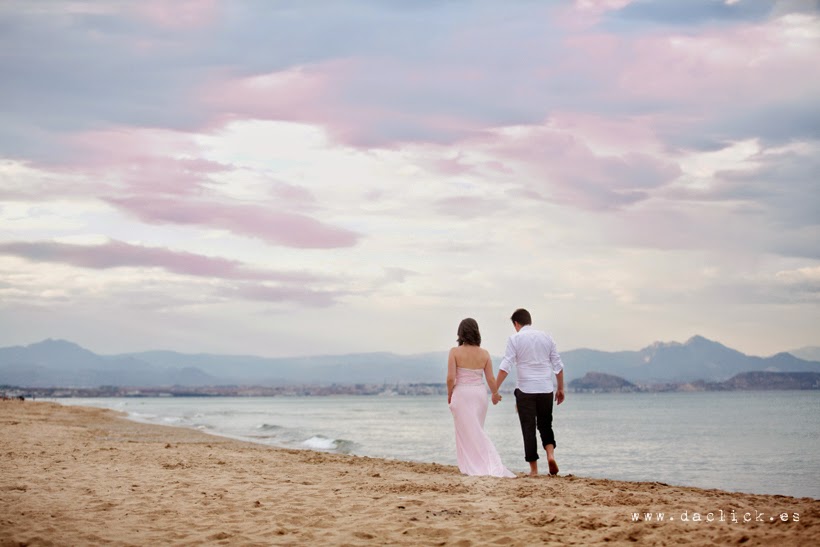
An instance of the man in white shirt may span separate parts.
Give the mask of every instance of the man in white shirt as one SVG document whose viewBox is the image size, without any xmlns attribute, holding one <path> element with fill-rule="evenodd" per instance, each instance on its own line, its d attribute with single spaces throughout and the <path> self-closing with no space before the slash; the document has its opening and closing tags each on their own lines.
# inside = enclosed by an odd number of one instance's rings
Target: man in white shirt
<svg viewBox="0 0 820 547">
<path fill-rule="evenodd" d="M 554 451 L 556 444 L 552 427 L 553 391 L 552 377 L 554 372 L 557 380 L 557 389 L 554 400 L 560 405 L 564 400 L 564 391 L 563 364 L 553 339 L 546 333 L 533 329 L 531 325 L 531 316 L 526 309 L 517 309 L 511 317 L 516 333 L 508 339 L 504 357 L 500 365 L 496 383 L 499 390 L 513 366 L 517 366 L 517 385 L 514 393 L 524 441 L 525 459 L 530 465 L 530 475 L 538 475 L 537 461 L 539 457 L 537 448 L 536 428 L 540 434 L 542 444 L 546 450 L 550 474 L 554 475 L 558 473 L 558 467 L 554 455 Z M 501 400 L 497 390 L 492 396 L 494 405 Z"/>
</svg>

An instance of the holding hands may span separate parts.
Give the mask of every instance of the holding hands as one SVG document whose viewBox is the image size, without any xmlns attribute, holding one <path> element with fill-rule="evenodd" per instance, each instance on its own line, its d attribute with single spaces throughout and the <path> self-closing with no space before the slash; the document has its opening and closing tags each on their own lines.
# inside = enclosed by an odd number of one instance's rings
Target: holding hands
<svg viewBox="0 0 820 547">
<path fill-rule="evenodd" d="M 498 392 L 494 392 L 493 394 L 492 392 L 492 401 L 493 405 L 497 405 L 502 399 L 502 397 Z"/>
</svg>

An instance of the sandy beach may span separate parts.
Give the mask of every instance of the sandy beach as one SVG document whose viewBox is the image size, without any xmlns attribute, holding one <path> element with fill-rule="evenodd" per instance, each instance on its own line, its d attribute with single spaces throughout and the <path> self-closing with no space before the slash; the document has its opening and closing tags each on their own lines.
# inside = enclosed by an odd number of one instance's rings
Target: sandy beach
<svg viewBox="0 0 820 547">
<path fill-rule="evenodd" d="M 113 411 L 40 402 L 0 401 L 0 452 L 3 462 L 0 478 L 0 545 L 181 545 L 204 544 L 247 545 L 525 545 L 544 544 L 567 545 L 618 544 L 663 545 L 806 545 L 820 539 L 820 501 L 807 498 L 743 494 L 649 483 L 635 483 L 567 476 L 506 479 L 462 476 L 455 467 L 274 448 L 212 436 L 193 430 L 136 423 Z M 664 514 L 664 522 L 656 522 L 658 512 Z"/>
</svg>

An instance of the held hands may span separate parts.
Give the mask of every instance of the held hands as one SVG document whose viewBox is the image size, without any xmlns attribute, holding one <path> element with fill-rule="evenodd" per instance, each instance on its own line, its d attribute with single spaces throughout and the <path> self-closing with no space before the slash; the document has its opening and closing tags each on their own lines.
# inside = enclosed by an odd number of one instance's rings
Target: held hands
<svg viewBox="0 0 820 547">
<path fill-rule="evenodd" d="M 556 397 L 556 401 L 559 406 L 564 400 L 565 396 L 563 388 L 561 388 L 557 390 Z"/>
<path fill-rule="evenodd" d="M 497 405 L 502 399 L 502 396 L 497 392 L 496 392 L 492 394 L 492 401 L 493 405 Z"/>
</svg>

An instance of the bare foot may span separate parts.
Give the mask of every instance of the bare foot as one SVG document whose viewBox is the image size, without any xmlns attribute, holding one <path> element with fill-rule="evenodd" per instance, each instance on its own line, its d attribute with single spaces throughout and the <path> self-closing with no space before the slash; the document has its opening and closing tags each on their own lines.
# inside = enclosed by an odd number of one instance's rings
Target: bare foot
<svg viewBox="0 0 820 547">
<path fill-rule="evenodd" d="M 548 461 L 549 471 L 551 475 L 557 475 L 559 471 L 559 469 L 557 463 L 554 459 L 549 459 Z"/>
</svg>

